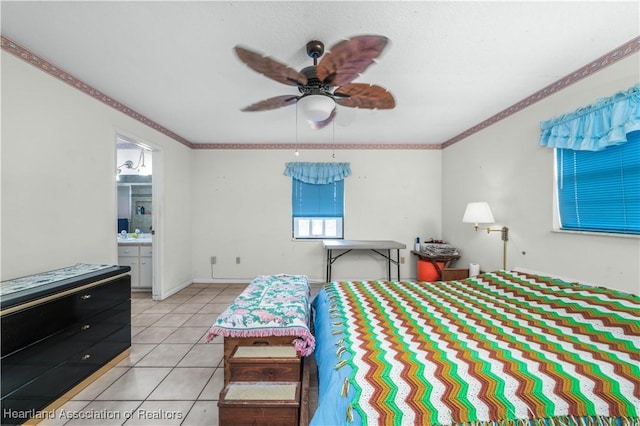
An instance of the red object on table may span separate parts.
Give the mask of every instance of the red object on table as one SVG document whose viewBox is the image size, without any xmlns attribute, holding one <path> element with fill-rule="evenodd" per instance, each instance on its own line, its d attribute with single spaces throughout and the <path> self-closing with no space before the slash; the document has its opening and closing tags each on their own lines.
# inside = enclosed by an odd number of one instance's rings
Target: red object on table
<svg viewBox="0 0 640 426">
<path fill-rule="evenodd" d="M 417 279 L 420 281 L 438 281 L 440 278 L 440 274 L 431 261 L 423 259 L 417 259 Z M 445 266 L 445 262 L 437 262 L 438 266 L 441 271 Z"/>
</svg>

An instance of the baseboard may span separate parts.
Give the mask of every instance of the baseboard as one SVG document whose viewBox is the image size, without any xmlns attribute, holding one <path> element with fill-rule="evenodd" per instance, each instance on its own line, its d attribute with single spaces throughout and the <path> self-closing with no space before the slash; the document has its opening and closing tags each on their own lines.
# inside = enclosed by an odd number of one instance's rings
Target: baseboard
<svg viewBox="0 0 640 426">
<path fill-rule="evenodd" d="M 159 297 L 158 301 L 159 300 L 164 300 L 169 297 L 177 293 L 197 281 L 192 280 L 188 280 L 177 287 L 172 289 L 166 293 L 164 293 L 161 289 Z"/>
<path fill-rule="evenodd" d="M 240 283 L 240 284 L 244 283 L 249 284 L 254 278 L 196 278 L 191 282 L 195 283 L 214 284 L 233 284 Z"/>
<path fill-rule="evenodd" d="M 196 278 L 192 280 L 192 283 L 217 284 L 248 284 L 252 282 L 255 277 L 249 278 Z M 308 278 L 309 282 L 314 284 L 323 283 L 326 281 L 323 279 L 316 279 Z"/>
</svg>

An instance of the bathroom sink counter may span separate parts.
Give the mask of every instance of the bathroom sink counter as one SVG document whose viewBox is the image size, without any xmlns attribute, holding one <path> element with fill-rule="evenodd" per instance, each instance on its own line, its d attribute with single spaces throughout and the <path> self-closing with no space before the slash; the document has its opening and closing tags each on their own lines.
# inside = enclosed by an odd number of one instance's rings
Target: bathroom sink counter
<svg viewBox="0 0 640 426">
<path fill-rule="evenodd" d="M 151 236 L 147 237 L 143 237 L 133 238 L 128 238 L 124 239 L 120 237 L 117 238 L 118 245 L 151 245 L 152 243 L 152 238 Z"/>
</svg>

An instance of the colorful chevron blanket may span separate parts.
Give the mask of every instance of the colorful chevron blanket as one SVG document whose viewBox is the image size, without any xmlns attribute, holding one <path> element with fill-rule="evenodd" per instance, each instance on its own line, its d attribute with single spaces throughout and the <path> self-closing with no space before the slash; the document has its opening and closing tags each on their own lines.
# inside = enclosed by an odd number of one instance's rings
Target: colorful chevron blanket
<svg viewBox="0 0 640 426">
<path fill-rule="evenodd" d="M 215 336 L 220 335 L 227 337 L 256 337 L 279 336 L 293 336 L 292 342 L 297 350 L 302 356 L 307 356 L 314 352 L 315 344 L 315 339 L 309 329 L 310 315 L 310 291 L 307 277 L 302 275 L 265 275 L 257 276 L 224 312 L 220 314 L 216 321 L 209 330 L 206 340 L 210 342 Z"/>
<path fill-rule="evenodd" d="M 640 425 L 640 297 L 611 290 L 569 283 L 535 275 L 498 271 L 459 281 L 437 282 L 400 282 L 378 281 L 333 282 L 326 285 L 314 300 L 317 349 L 315 353 L 319 374 L 319 401 L 311 425 L 335 425 L 342 424 L 510 426 L 548 425 Z"/>
</svg>

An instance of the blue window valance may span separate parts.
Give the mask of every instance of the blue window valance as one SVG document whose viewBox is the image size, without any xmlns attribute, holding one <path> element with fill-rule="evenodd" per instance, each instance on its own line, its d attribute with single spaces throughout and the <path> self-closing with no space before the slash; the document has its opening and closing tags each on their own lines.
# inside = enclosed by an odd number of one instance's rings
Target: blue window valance
<svg viewBox="0 0 640 426">
<path fill-rule="evenodd" d="M 541 132 L 540 145 L 552 148 L 565 148 L 575 150 L 600 151 L 608 146 L 621 144 L 627 142 L 627 134 L 633 131 L 640 130 L 640 83 L 625 92 L 620 92 L 611 97 L 599 99 L 593 104 L 579 109 L 575 111 L 540 123 Z"/>
<path fill-rule="evenodd" d="M 291 162 L 286 164 L 285 175 L 306 183 L 315 184 L 327 184 L 343 180 L 351 174 L 350 163 L 336 163 L 332 162 L 328 163 L 310 162 Z"/>
</svg>

